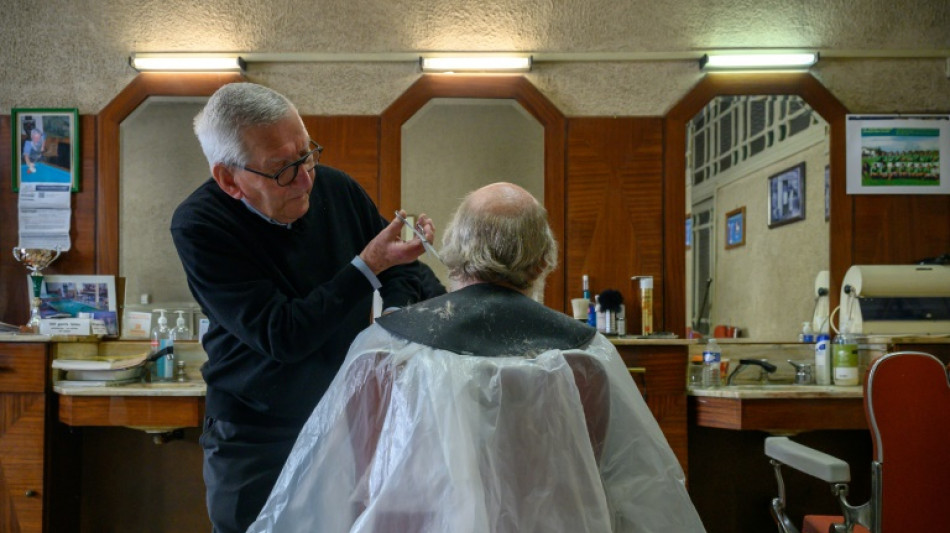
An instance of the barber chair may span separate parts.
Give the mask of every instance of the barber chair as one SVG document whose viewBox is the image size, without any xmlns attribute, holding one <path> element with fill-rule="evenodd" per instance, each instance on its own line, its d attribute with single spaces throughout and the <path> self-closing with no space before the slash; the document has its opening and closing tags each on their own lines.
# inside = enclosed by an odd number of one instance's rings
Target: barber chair
<svg viewBox="0 0 950 533">
<path fill-rule="evenodd" d="M 549 420 L 567 415 L 559 412 L 565 400 L 551 398 L 546 390 L 565 391 L 565 374 L 538 366 L 521 364 L 506 365 L 501 358 L 485 358 L 484 379 L 497 380 L 497 386 L 489 388 L 494 394 L 485 394 L 486 388 L 474 384 L 469 391 L 488 414 L 493 431 L 476 444 L 484 455 L 493 457 L 488 463 L 492 471 L 483 472 L 486 487 L 491 485 L 492 476 L 505 473 L 505 489 L 514 494 L 536 494 L 537 486 L 545 486 L 562 474 L 545 467 L 544 450 L 546 446 L 574 446 L 579 443 L 559 442 L 543 442 L 532 419 Z M 398 365 L 391 366 L 392 360 L 366 353 L 350 370 L 365 377 L 358 393 L 352 397 L 346 408 L 350 428 L 357 478 L 367 480 L 373 477 L 373 460 L 381 455 L 385 458 L 389 452 L 377 447 L 384 446 L 381 436 L 387 410 L 395 408 L 393 377 L 401 371 Z M 564 357 L 571 369 L 595 462 L 599 463 L 606 437 L 610 410 L 608 376 L 600 362 L 584 353 L 566 352 Z M 403 533 L 438 529 L 431 514 L 411 503 L 405 502 L 382 513 L 377 511 L 375 520 L 369 530 L 375 533 Z M 549 491 L 552 509 L 577 504 L 576 495 L 553 484 Z M 491 530 L 516 533 L 501 516 Z M 360 501 L 351 511 L 354 518 L 359 516 L 368 508 Z M 564 464 L 564 471 L 583 467 Z M 412 431 L 426 431 L 422 425 Z"/>
<path fill-rule="evenodd" d="M 932 355 L 919 352 L 895 352 L 877 359 L 868 371 L 864 384 L 865 412 L 873 444 L 870 500 L 860 505 L 852 505 L 847 499 L 850 476 L 849 465 L 841 460 L 783 437 L 770 437 L 765 440 L 765 452 L 774 468 L 778 484 L 778 497 L 772 500 L 772 512 L 781 533 L 799 533 L 785 512 L 785 489 L 780 469 L 784 465 L 829 483 L 842 509 L 842 516 L 804 516 L 802 533 L 834 533 L 849 532 L 894 533 L 950 531 L 950 394 L 947 367 Z"/>
</svg>

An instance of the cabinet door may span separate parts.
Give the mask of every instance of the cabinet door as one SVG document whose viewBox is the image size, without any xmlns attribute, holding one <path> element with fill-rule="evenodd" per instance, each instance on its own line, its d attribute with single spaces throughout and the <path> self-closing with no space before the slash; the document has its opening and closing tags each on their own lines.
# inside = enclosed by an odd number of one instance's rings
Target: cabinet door
<svg viewBox="0 0 950 533">
<path fill-rule="evenodd" d="M 43 529 L 44 469 L 44 443 L 46 356 L 46 346 L 41 344 L 12 344 L 0 344 L 0 532 L 42 533 Z"/>
</svg>

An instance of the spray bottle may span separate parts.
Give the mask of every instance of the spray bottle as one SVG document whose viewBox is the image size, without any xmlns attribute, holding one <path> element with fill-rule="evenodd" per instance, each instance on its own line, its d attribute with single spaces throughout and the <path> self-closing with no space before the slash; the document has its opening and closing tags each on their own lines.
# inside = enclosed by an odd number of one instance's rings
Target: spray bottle
<svg viewBox="0 0 950 533">
<path fill-rule="evenodd" d="M 597 324 L 596 319 L 596 309 L 594 301 L 591 300 L 591 295 L 589 285 L 589 280 L 588 275 L 582 275 L 583 293 L 583 297 L 588 300 L 588 317 L 587 322 L 589 326 L 596 328 Z"/>
</svg>

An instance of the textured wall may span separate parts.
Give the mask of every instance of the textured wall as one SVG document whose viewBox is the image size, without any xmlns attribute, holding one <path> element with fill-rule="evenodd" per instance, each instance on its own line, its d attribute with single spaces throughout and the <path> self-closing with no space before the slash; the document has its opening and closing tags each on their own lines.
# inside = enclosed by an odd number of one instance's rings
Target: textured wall
<svg viewBox="0 0 950 533">
<path fill-rule="evenodd" d="M 622 52 L 675 52 L 736 47 L 806 47 L 827 50 L 950 50 L 950 1 L 926 0 L 898 3 L 887 0 L 690 0 L 674 2 L 599 0 L 326 0 L 322 1 L 184 0 L 56 0 L 29 4 L 28 8 L 3 0 L 0 34 L 6 36 L 0 54 L 0 112 L 8 113 L 11 107 L 78 107 L 82 114 L 95 114 L 136 75 L 126 62 L 132 51 L 233 51 L 279 53 L 377 53 L 431 51 L 529 51 L 553 53 Z M 566 115 L 661 115 L 701 77 L 694 61 L 538 64 L 529 77 Z M 378 114 L 420 74 L 414 63 L 274 64 L 251 64 L 247 77 L 277 88 L 295 100 L 305 114 Z M 945 111 L 950 109 L 950 90 L 944 58 L 915 60 L 837 59 L 826 57 L 813 72 L 852 111 Z"/>
</svg>

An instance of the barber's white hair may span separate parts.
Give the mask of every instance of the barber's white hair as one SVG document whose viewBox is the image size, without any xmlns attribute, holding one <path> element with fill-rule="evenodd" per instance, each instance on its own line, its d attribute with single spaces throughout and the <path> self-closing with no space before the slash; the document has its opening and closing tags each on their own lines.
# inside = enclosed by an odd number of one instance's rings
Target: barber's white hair
<svg viewBox="0 0 950 533">
<path fill-rule="evenodd" d="M 519 209 L 495 209 L 473 206 L 470 200 L 473 193 L 468 193 L 449 223 L 443 237 L 443 246 L 440 255 L 448 269 L 449 276 L 454 284 L 463 284 L 473 282 L 507 283 L 520 290 L 533 293 L 537 285 L 543 286 L 543 280 L 557 265 L 557 244 L 547 220 L 547 213 L 543 206 L 535 200 Z"/>
<path fill-rule="evenodd" d="M 254 83 L 231 83 L 220 88 L 211 96 L 205 106 L 194 119 L 194 130 L 211 169 L 219 162 L 228 165 L 243 166 L 247 164 L 248 147 L 244 145 L 243 132 L 250 127 L 276 123 L 292 111 L 297 112 L 295 107 L 286 97 L 271 89 Z"/>
</svg>

